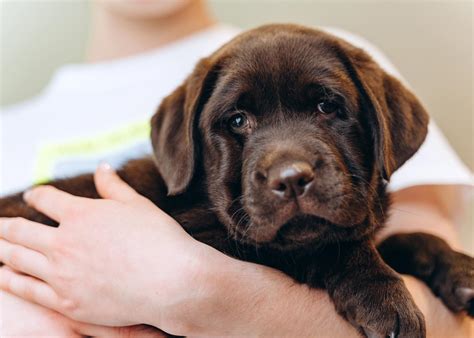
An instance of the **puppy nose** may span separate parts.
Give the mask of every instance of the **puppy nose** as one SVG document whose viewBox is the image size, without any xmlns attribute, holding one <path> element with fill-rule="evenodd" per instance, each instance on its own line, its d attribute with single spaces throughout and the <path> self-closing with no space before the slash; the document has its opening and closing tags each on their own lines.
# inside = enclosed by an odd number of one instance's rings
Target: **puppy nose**
<svg viewBox="0 0 474 338">
<path fill-rule="evenodd" d="M 282 198 L 288 198 L 293 196 L 297 197 L 303 194 L 314 179 L 314 171 L 312 167 L 309 163 L 301 161 L 302 162 L 283 163 L 285 164 L 276 165 L 271 167 L 268 172 L 268 178 L 267 182 L 268 186 L 274 194 Z"/>
</svg>

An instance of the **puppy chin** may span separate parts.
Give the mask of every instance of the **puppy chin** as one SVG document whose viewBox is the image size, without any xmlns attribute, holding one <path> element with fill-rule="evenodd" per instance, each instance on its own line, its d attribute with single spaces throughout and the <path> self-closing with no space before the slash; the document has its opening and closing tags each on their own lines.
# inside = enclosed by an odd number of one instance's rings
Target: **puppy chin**
<svg viewBox="0 0 474 338">
<path fill-rule="evenodd" d="M 245 235 L 248 238 L 246 239 L 258 245 L 263 245 L 267 243 L 272 242 L 276 237 L 280 227 L 271 225 L 261 225 L 251 224 L 248 231 Z"/>
<path fill-rule="evenodd" d="M 257 217 L 248 225 L 244 231 L 240 231 L 244 241 L 261 246 L 273 246 L 274 243 L 282 241 L 291 246 L 299 246 L 300 242 L 306 242 L 310 239 L 316 239 L 318 231 L 314 227 L 314 223 L 309 220 L 315 217 L 307 215 L 296 212 L 284 215 L 285 217 L 278 219 L 280 220 L 273 219 L 273 222 L 269 221 L 265 221 Z"/>
</svg>

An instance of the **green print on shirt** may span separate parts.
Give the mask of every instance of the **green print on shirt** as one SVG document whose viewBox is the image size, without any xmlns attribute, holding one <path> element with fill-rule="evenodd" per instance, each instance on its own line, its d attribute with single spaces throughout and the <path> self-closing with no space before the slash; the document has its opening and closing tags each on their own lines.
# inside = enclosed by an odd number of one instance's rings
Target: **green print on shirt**
<svg viewBox="0 0 474 338">
<path fill-rule="evenodd" d="M 65 158 L 91 156 L 96 156 L 117 151 L 127 146 L 136 142 L 148 139 L 151 131 L 149 121 L 134 123 L 113 131 L 98 135 L 94 137 L 78 139 L 65 143 L 58 144 L 54 143 L 42 145 L 39 149 L 34 171 L 34 180 L 35 184 L 45 183 L 53 178 L 54 167 L 56 163 Z"/>
</svg>

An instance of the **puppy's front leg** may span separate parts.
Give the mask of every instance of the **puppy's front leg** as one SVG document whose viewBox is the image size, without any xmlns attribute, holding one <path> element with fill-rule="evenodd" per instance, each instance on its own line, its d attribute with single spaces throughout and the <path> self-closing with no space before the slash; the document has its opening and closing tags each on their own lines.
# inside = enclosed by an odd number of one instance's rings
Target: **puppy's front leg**
<svg viewBox="0 0 474 338">
<path fill-rule="evenodd" d="M 117 171 L 120 177 L 139 193 L 149 199 L 162 208 L 167 208 L 166 187 L 151 158 L 145 158 L 128 161 L 122 168 Z M 16 194 L 0 198 L 0 217 L 21 217 L 52 226 L 59 225 L 54 221 L 30 207 L 23 201 L 21 192 Z M 45 183 L 68 193 L 78 196 L 97 199 L 100 198 L 95 186 L 92 173 L 53 181 Z"/>
<path fill-rule="evenodd" d="M 424 233 L 393 234 L 379 245 L 378 249 L 385 262 L 400 273 L 412 275 L 422 280 L 432 289 L 433 293 L 442 299 L 446 306 L 455 312 L 465 311 L 474 318 L 474 258 L 453 250 L 445 241 L 438 237 Z"/>
<path fill-rule="evenodd" d="M 340 251 L 335 251 L 337 255 L 332 264 L 328 265 L 324 280 L 325 285 L 333 301 L 338 312 L 368 337 L 425 337 L 426 333 L 425 324 L 423 315 L 417 307 L 399 275 L 384 263 L 378 254 L 373 244 L 369 241 L 346 244 Z"/>
</svg>

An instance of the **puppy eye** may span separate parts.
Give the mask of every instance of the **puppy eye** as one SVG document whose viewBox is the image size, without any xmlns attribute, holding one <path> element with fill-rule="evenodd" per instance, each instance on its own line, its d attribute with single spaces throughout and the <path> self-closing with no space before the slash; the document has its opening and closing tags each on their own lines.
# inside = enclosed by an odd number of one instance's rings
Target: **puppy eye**
<svg viewBox="0 0 474 338">
<path fill-rule="evenodd" d="M 246 114 L 240 112 L 231 116 L 228 123 L 229 123 L 229 127 L 233 132 L 238 133 L 242 133 L 249 129 L 250 125 L 249 119 L 247 118 Z"/>
<path fill-rule="evenodd" d="M 328 101 L 322 101 L 317 105 L 318 111 L 322 113 L 323 114 L 329 115 L 332 114 L 337 113 L 339 109 L 339 107 L 336 103 Z"/>
</svg>

